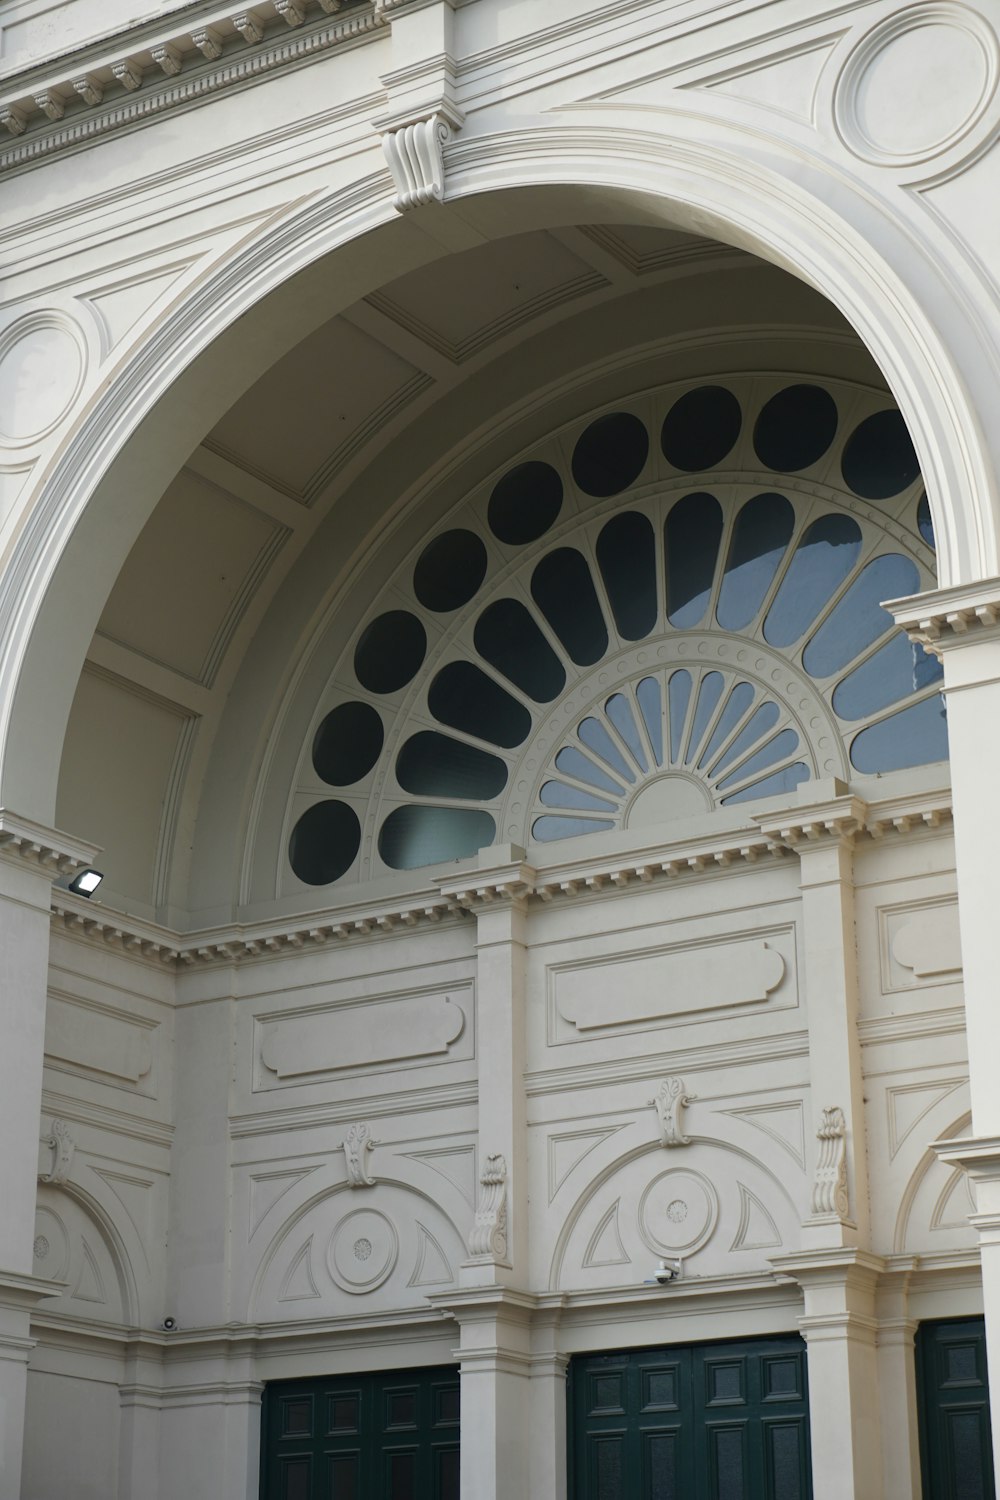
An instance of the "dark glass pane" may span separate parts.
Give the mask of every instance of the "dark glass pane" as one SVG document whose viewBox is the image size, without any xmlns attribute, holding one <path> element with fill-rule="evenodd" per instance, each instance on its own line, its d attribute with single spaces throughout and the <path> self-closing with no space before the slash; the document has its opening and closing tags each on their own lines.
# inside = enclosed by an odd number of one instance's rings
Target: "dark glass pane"
<svg viewBox="0 0 1000 1500">
<path fill-rule="evenodd" d="M 735 523 L 716 611 L 718 623 L 726 630 L 742 630 L 756 617 L 792 535 L 794 524 L 794 508 L 785 497 L 773 492 L 755 496 L 741 508 Z"/>
<path fill-rule="evenodd" d="M 704 753 L 699 760 L 699 769 L 709 765 L 719 748 L 733 731 L 752 704 L 755 694 L 754 688 L 748 682 L 740 682 L 731 691 Z"/>
<path fill-rule="evenodd" d="M 689 472 L 713 468 L 730 452 L 740 432 L 742 417 L 739 402 L 733 393 L 724 387 L 709 385 L 689 391 L 676 402 L 665 418 L 661 433 L 661 446 L 664 456 L 673 467 Z"/>
<path fill-rule="evenodd" d="M 721 698 L 724 682 L 721 674 L 713 671 L 706 674 L 702 680 L 699 688 L 692 732 L 688 747 L 686 759 L 690 761 L 702 739 Z"/>
<path fill-rule="evenodd" d="M 470 856 L 493 841 L 496 826 L 492 817 L 480 810 L 412 805 L 397 808 L 386 818 L 379 835 L 379 852 L 385 864 L 394 869 L 411 869 Z"/>
<path fill-rule="evenodd" d="M 359 1424 L 359 1416 L 360 1404 L 358 1396 L 351 1396 L 334 1397 L 330 1402 L 330 1414 L 329 1419 L 331 1432 L 357 1431 Z"/>
<path fill-rule="evenodd" d="M 281 1435 L 283 1438 L 309 1436 L 312 1430 L 312 1422 L 313 1404 L 310 1395 L 299 1399 L 281 1401 Z"/>
<path fill-rule="evenodd" d="M 800 1424 L 782 1424 L 767 1427 L 766 1434 L 770 1448 L 771 1494 L 774 1500 L 803 1500 L 802 1474 L 803 1468 L 801 1450 L 804 1434 Z"/>
<path fill-rule="evenodd" d="M 616 694 L 606 701 L 605 709 L 612 724 L 636 760 L 642 771 L 648 770 L 648 764 L 640 733 L 630 703 L 623 694 Z"/>
<path fill-rule="evenodd" d="M 660 683 L 654 678 L 645 678 L 640 681 L 636 689 L 636 695 L 653 751 L 657 766 L 663 763 L 663 731 Z"/>
<path fill-rule="evenodd" d="M 629 412 L 619 412 L 598 418 L 585 429 L 576 443 L 572 461 L 573 477 L 579 488 L 590 496 L 604 497 L 619 493 L 635 481 L 643 470 L 648 455 L 649 441 L 645 426 L 639 418 Z"/>
<path fill-rule="evenodd" d="M 682 1500 L 677 1488 L 676 1457 L 677 1436 L 673 1433 L 646 1435 L 646 1458 L 647 1472 L 641 1500 Z"/>
<path fill-rule="evenodd" d="M 933 525 L 928 498 L 925 492 L 920 498 L 917 508 L 917 525 L 920 533 L 925 542 L 934 549 L 936 545 Z"/>
<path fill-rule="evenodd" d="M 437 1392 L 436 1411 L 436 1421 L 443 1424 L 448 1423 L 458 1422 L 460 1418 L 460 1393 L 459 1386 L 442 1388 Z"/>
<path fill-rule="evenodd" d="M 918 570 L 911 560 L 898 554 L 886 554 L 867 564 L 806 646 L 803 656 L 803 667 L 812 677 L 823 678 L 838 672 L 893 626 L 892 618 L 879 602 L 914 593 L 920 584 Z"/>
<path fill-rule="evenodd" d="M 941 761 L 948 758 L 948 741 L 944 700 L 939 694 L 903 710 L 861 731 L 853 741 L 850 753 L 851 763 L 860 773 L 873 774 Z"/>
<path fill-rule="evenodd" d="M 724 790 L 742 780 L 777 763 L 795 752 L 799 743 L 798 733 L 791 729 L 784 729 L 745 761 L 719 784 L 719 790 Z"/>
<path fill-rule="evenodd" d="M 615 824 L 610 820 L 594 818 L 588 819 L 546 814 L 536 819 L 532 826 L 532 838 L 538 841 L 547 842 L 576 837 L 612 828 Z"/>
<path fill-rule="evenodd" d="M 313 765 L 318 775 L 329 784 L 339 786 L 351 784 L 366 775 L 376 762 L 381 751 L 384 738 L 382 720 L 374 708 L 362 702 L 349 702 L 341 704 L 325 716 L 314 737 L 312 753 Z"/>
<path fill-rule="evenodd" d="M 345 803 L 330 800 L 314 804 L 299 819 L 292 832 L 289 843 L 289 860 L 295 875 L 309 885 L 325 885 L 337 880 L 349 869 L 359 851 L 361 835 L 360 823 L 354 810 Z"/>
<path fill-rule="evenodd" d="M 694 493 L 685 497 L 672 507 L 665 522 L 665 540 L 668 619 L 678 630 L 698 625 L 705 613 L 714 577 L 723 524 L 722 510 L 717 500 L 708 493 Z"/>
<path fill-rule="evenodd" d="M 836 433 L 838 418 L 836 403 L 828 391 L 815 385 L 797 384 L 786 388 L 775 395 L 766 403 L 759 416 L 754 431 L 754 447 L 758 457 L 765 466 L 779 472 L 797 472 L 813 465 L 826 453 Z"/>
<path fill-rule="evenodd" d="M 672 674 L 668 682 L 668 694 L 671 758 L 674 763 L 680 760 L 683 738 L 683 732 L 691 694 L 692 680 L 689 672 L 685 669 L 680 669 Z"/>
<path fill-rule="evenodd" d="M 542 784 L 539 795 L 542 804 L 551 807 L 584 811 L 615 812 L 615 805 L 603 799 L 572 786 L 556 781 L 548 781 Z"/>
<path fill-rule="evenodd" d="M 386 1427 L 414 1426 L 417 1418 L 417 1399 L 415 1390 L 386 1392 Z"/>
<path fill-rule="evenodd" d="M 805 763 L 797 762 L 722 799 L 723 805 L 733 804 L 775 796 L 792 792 L 801 783 L 810 779 L 810 769 Z"/>
<path fill-rule="evenodd" d="M 388 1473 L 387 1500 L 419 1500 L 416 1482 L 416 1455 L 410 1451 L 406 1453 L 391 1453 L 387 1456 L 388 1460 L 387 1467 Z"/>
<path fill-rule="evenodd" d="M 633 783 L 635 779 L 634 774 L 603 724 L 591 717 L 586 717 L 580 724 L 577 731 L 581 741 L 629 783 Z"/>
<path fill-rule="evenodd" d="M 776 703 L 769 700 L 758 707 L 716 764 L 711 767 L 713 774 L 717 775 L 727 766 L 736 761 L 747 752 L 774 727 L 780 717 L 780 711 Z"/>
<path fill-rule="evenodd" d="M 567 775 L 583 781 L 601 790 L 620 794 L 622 789 L 607 773 L 595 766 L 591 760 L 575 747 L 569 746 L 560 750 L 555 759 L 555 766 Z"/>
<path fill-rule="evenodd" d="M 623 1440 L 617 1437 L 595 1439 L 593 1452 L 595 1476 L 594 1496 L 596 1500 L 627 1500 L 623 1485 Z"/>
<path fill-rule="evenodd" d="M 849 488 L 863 498 L 877 500 L 891 497 L 913 483 L 919 476 L 919 464 L 903 418 L 897 409 L 889 409 L 872 415 L 860 423 L 846 443 L 842 459 L 842 474 Z"/>
<path fill-rule="evenodd" d="M 517 466 L 502 477 L 493 490 L 488 508 L 488 523 L 495 536 L 507 545 L 523 545 L 542 536 L 554 522 L 560 511 L 563 493 L 562 481 L 556 470 L 546 463 L 538 461 L 528 461 Z"/>
<path fill-rule="evenodd" d="M 311 1457 L 288 1457 L 279 1459 L 279 1473 L 278 1492 L 279 1500 L 311 1500 Z"/>
<path fill-rule="evenodd" d="M 359 1483 L 359 1457 L 356 1453 L 331 1455 L 329 1459 L 330 1494 L 329 1500 L 362 1500 Z"/>
<path fill-rule="evenodd" d="M 903 699 L 942 677 L 941 663 L 900 632 L 839 683 L 832 697 L 833 710 L 844 719 L 853 720 L 868 716 Z"/>
<path fill-rule="evenodd" d="M 548 702 L 560 695 L 565 685 L 565 671 L 547 639 L 526 607 L 515 599 L 503 598 L 488 606 L 476 622 L 474 638 L 476 649 L 487 662 L 535 701 Z"/>
<path fill-rule="evenodd" d="M 984 1471 L 984 1412 L 955 1410 L 945 1412 L 946 1444 L 951 1460 L 949 1467 L 954 1478 L 953 1500 L 985 1500 L 986 1494 Z"/>
<path fill-rule="evenodd" d="M 456 1448 L 440 1449 L 436 1453 L 437 1469 L 437 1486 L 434 1500 L 460 1500 L 460 1450 Z"/>
<path fill-rule="evenodd" d="M 579 552 L 570 548 L 559 548 L 545 556 L 535 568 L 531 582 L 533 598 L 569 655 L 579 665 L 591 665 L 601 659 L 609 646 L 604 619 L 587 563 Z"/>
<path fill-rule="evenodd" d="M 649 634 L 655 626 L 658 613 L 654 535 L 653 528 L 647 517 L 635 512 L 626 512 L 616 516 L 603 527 L 596 544 L 597 557 L 619 635 L 628 640 L 638 640 Z"/>
<path fill-rule="evenodd" d="M 382 694 L 397 691 L 411 681 L 422 664 L 426 650 L 426 635 L 423 626 L 417 617 L 406 611 L 398 610 L 384 613 L 371 622 L 362 633 L 355 650 L 354 669 L 359 683 L 370 691 Z"/>
<path fill-rule="evenodd" d="M 469 530 L 455 529 L 436 536 L 423 550 L 414 569 L 413 584 L 416 597 L 425 608 L 442 613 L 457 609 L 472 599 L 485 578 L 487 567 L 487 552 L 481 538 Z"/>
<path fill-rule="evenodd" d="M 861 530 L 854 520 L 844 515 L 833 514 L 821 517 L 807 528 L 801 539 L 765 620 L 763 637 L 774 647 L 788 647 L 800 639 L 853 568 L 861 549 Z"/>
<path fill-rule="evenodd" d="M 745 1491 L 744 1460 L 744 1434 L 742 1429 L 721 1428 L 710 1431 L 714 1459 L 715 1485 L 713 1500 L 751 1500 Z"/>
<path fill-rule="evenodd" d="M 446 665 L 432 681 L 428 695 L 428 706 L 433 717 L 445 725 L 502 747 L 510 748 L 523 742 L 531 728 L 531 716 L 527 708 L 473 664 L 459 661 Z"/>
<path fill-rule="evenodd" d="M 409 738 L 400 750 L 396 764 L 397 781 L 403 789 L 416 795 L 467 798 L 486 801 L 496 797 L 506 784 L 508 772 L 505 763 L 496 756 L 433 731 L 422 731 Z"/>
</svg>

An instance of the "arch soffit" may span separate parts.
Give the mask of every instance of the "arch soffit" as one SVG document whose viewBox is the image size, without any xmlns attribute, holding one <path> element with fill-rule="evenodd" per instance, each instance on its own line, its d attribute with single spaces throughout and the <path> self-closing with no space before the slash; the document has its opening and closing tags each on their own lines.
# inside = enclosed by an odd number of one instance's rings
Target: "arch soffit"
<svg viewBox="0 0 1000 1500">
<path fill-rule="evenodd" d="M 448 199 L 456 202 L 517 189 L 565 187 L 608 192 L 619 217 L 638 211 L 738 245 L 788 270 L 824 294 L 853 325 L 879 364 L 914 437 L 935 516 L 942 587 L 1000 571 L 989 465 L 970 396 L 950 350 L 979 346 L 979 335 L 954 289 L 945 313 L 939 303 L 951 283 L 912 245 L 887 202 L 879 206 L 818 157 L 804 176 L 801 151 L 778 139 L 737 132 L 720 119 L 706 132 L 704 115 L 634 111 L 635 123 L 612 125 L 605 110 L 578 110 L 570 120 L 460 141 L 449 154 Z M 126 355 L 116 377 L 80 420 L 34 488 L 28 519 L 0 586 L 0 631 L 7 639 L 0 700 L 0 799 L 23 812 L 51 821 L 63 734 L 84 653 L 108 589 L 160 492 L 137 506 L 134 491 L 144 441 L 156 440 L 158 404 L 165 433 L 173 414 L 163 398 L 182 389 L 180 378 L 244 313 L 328 254 L 396 221 L 380 172 L 296 211 L 219 266 L 145 343 Z M 932 275 L 939 321 L 952 335 L 948 345 L 920 303 Z M 107 588 L 82 559 L 104 556 Z M 66 614 L 75 621 L 76 652 L 67 649 Z M 134 530 L 121 525 L 126 493 L 135 519 Z M 703 134 L 696 144 L 679 138 L 695 124 Z M 893 267 L 905 263 L 911 273 L 909 282 Z"/>
</svg>

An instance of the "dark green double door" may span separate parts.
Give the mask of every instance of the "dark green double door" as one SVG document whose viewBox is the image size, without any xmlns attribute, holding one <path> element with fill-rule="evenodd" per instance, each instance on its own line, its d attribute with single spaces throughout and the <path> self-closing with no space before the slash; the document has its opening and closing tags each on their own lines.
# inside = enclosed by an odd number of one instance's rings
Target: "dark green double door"
<svg viewBox="0 0 1000 1500">
<path fill-rule="evenodd" d="M 454 1366 L 369 1375 L 268 1384 L 264 1392 L 261 1493 L 265 1500 L 459 1500 L 459 1376 Z"/>
<path fill-rule="evenodd" d="M 916 1342 L 921 1401 L 920 1423 L 924 1500 L 994 1500 L 995 1496 L 984 1321 L 980 1318 L 921 1324 Z"/>
<path fill-rule="evenodd" d="M 799 1337 L 623 1352 L 619 1354 L 577 1357 L 571 1365 L 572 1500 L 808 1500 L 811 1495 L 805 1345 Z"/>
</svg>

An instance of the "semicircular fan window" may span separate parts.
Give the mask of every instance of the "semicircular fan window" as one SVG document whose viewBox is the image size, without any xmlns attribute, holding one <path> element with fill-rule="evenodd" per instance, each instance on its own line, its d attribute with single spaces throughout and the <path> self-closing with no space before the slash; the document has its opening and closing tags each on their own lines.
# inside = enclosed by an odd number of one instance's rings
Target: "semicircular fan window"
<svg viewBox="0 0 1000 1500">
<path fill-rule="evenodd" d="M 547 842 L 621 828 L 640 830 L 739 803 L 789 795 L 800 783 L 822 775 L 874 775 L 947 758 L 947 737 L 938 663 L 898 631 L 881 602 L 933 586 L 933 531 L 913 449 L 900 416 L 880 394 L 842 383 L 735 377 L 722 385 L 695 385 L 641 398 L 560 433 L 494 478 L 421 547 L 396 580 L 391 606 L 372 612 L 327 688 L 294 797 L 288 860 L 296 878 L 310 886 L 465 857 L 496 839 Z"/>
</svg>

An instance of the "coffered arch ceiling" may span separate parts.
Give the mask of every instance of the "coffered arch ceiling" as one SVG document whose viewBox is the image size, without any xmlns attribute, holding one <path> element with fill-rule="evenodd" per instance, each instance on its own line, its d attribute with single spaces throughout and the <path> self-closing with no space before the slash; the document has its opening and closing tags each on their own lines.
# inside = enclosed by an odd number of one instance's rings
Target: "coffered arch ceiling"
<svg viewBox="0 0 1000 1500">
<path fill-rule="evenodd" d="M 142 531 L 107 601 L 82 673 L 66 738 L 57 812 L 59 825 L 104 845 L 110 900 L 181 925 L 321 903 L 317 890 L 288 877 L 289 800 L 337 659 L 350 645 L 374 603 L 443 520 L 516 455 L 588 414 L 656 390 L 730 377 L 738 382 L 841 381 L 873 409 L 891 405 L 879 372 L 856 336 L 827 302 L 799 281 L 743 252 L 679 231 L 638 224 L 587 223 L 521 232 L 450 255 L 396 278 L 315 329 L 242 396 L 183 463 Z M 403 880 L 375 862 L 363 878 Z"/>
</svg>

